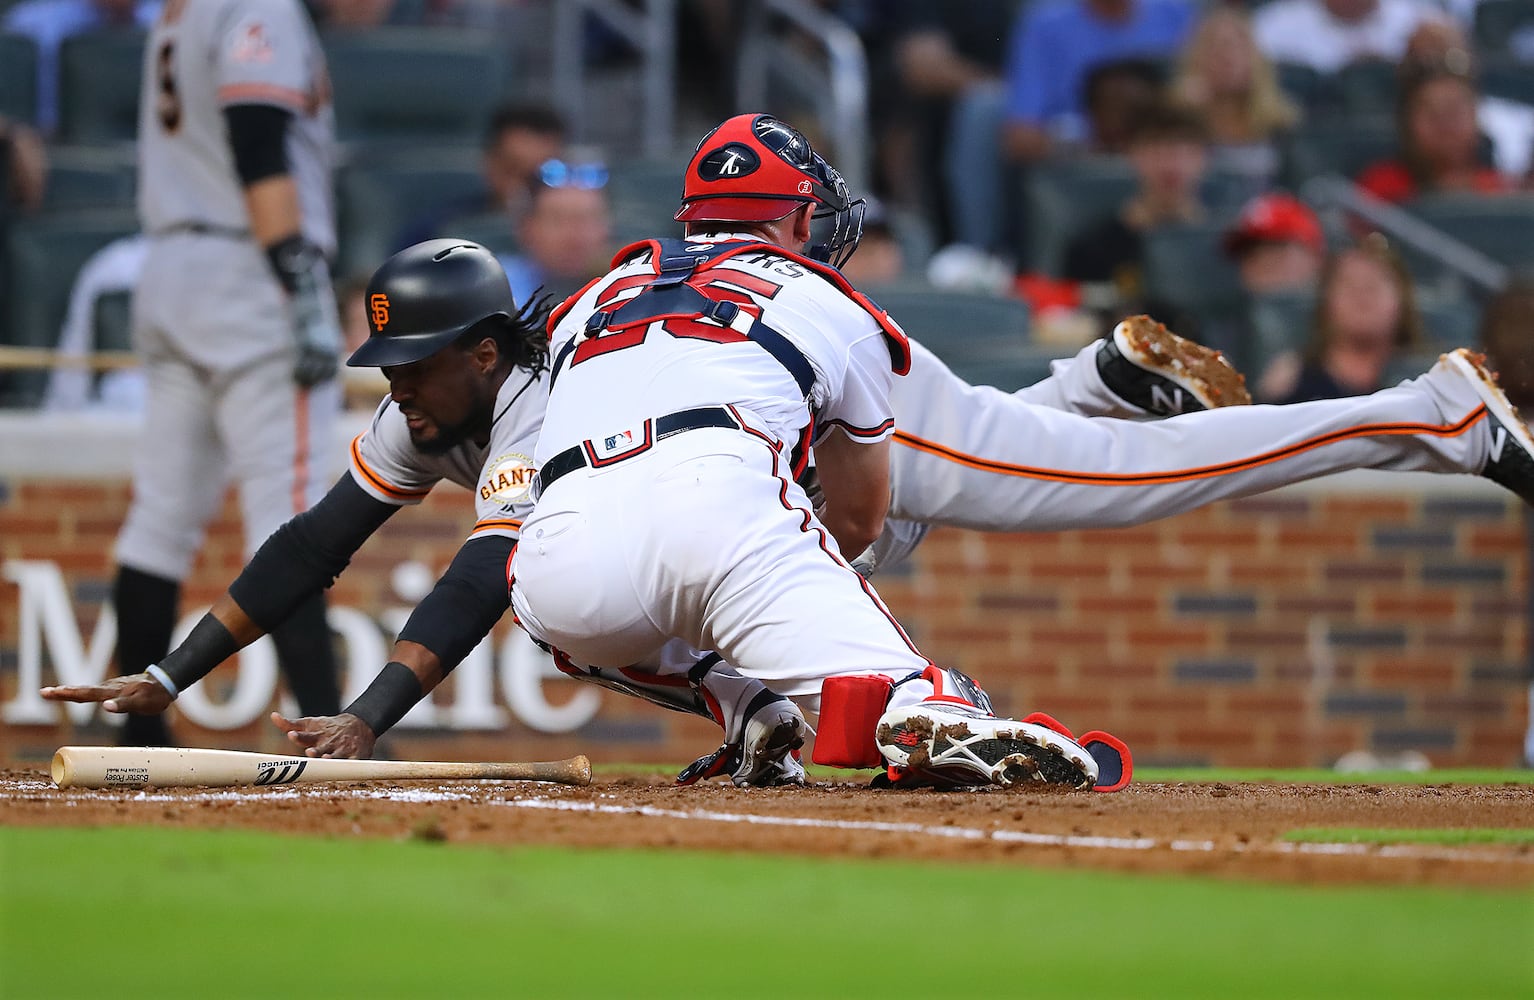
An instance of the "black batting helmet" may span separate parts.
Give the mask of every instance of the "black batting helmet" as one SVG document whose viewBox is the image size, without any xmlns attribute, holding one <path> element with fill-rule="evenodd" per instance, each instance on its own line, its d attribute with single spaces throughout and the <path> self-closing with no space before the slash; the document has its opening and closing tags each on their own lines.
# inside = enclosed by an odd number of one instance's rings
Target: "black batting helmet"
<svg viewBox="0 0 1534 1000">
<path fill-rule="evenodd" d="M 494 254 L 480 244 L 458 239 L 435 239 L 413 245 L 392 256 L 371 277 L 364 297 L 370 334 L 366 342 L 351 355 L 346 364 L 353 367 L 382 367 L 407 364 L 427 358 L 456 339 L 471 327 L 494 315 L 512 320 L 518 313 L 506 273 Z"/>
</svg>

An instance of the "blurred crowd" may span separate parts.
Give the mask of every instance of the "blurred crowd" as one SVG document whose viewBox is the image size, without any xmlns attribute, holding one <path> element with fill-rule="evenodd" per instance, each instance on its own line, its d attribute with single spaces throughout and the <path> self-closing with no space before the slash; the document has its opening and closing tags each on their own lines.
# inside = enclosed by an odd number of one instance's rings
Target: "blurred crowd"
<svg viewBox="0 0 1534 1000">
<path fill-rule="evenodd" d="M 1291 401 L 1374 391 L 1437 350 L 1480 338 L 1516 396 L 1533 405 L 1534 293 L 1522 271 L 1534 257 L 1534 4 L 1523 0 L 1273 0 L 1247 3 L 1186 0 L 822 0 L 817 6 L 857 31 L 868 56 L 873 203 L 863 247 L 847 267 L 853 280 L 871 287 L 931 285 L 1023 299 L 1039 340 L 1060 345 L 1099 335 L 1124 314 L 1143 311 L 1231 355 L 1246 371 L 1260 400 Z M 477 183 L 464 190 L 429 192 L 393 210 L 399 224 L 375 249 L 382 252 L 449 231 L 481 240 L 501 254 L 519 300 L 540 288 L 559 297 L 581 287 L 622 241 L 667 230 L 665 215 L 628 213 L 619 187 L 633 152 L 571 143 L 568 125 L 541 94 L 513 95 L 482 125 Z M 1 198 L 14 218 L 43 210 L 58 119 L 58 52 L 67 36 L 150 23 L 161 5 L 131 0 L 25 0 L 0 4 L 0 27 L 37 45 L 36 108 L 26 119 L 0 117 Z M 1307 182 L 1327 173 L 1345 176 L 1361 198 L 1404 209 L 1481 199 L 1509 213 L 1502 233 L 1532 237 L 1475 247 L 1508 269 L 1504 288 L 1446 279 L 1442 265 L 1353 214 L 1319 209 Z M 677 9 L 680 141 L 733 111 L 732 68 L 750 18 L 752 0 L 682 0 Z M 464 0 L 319 0 L 311 5 L 325 32 L 440 26 L 502 32 L 508 12 L 539 4 Z M 114 267 L 81 271 L 92 282 L 67 322 L 89 327 L 89 297 L 131 285 L 131 256 L 108 247 Z M 374 261 L 365 256 L 342 268 L 342 302 L 362 336 L 360 283 Z M 623 61 L 622 43 L 593 26 L 584 38 L 590 62 Z M 796 98 L 771 109 L 835 147 Z M 51 398 L 78 404 L 79 388 Z"/>
</svg>

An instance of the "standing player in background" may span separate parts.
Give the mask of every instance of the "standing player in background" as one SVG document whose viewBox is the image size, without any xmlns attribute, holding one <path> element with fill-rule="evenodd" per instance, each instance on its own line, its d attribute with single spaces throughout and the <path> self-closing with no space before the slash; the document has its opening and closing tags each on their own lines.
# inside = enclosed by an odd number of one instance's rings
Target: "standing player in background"
<svg viewBox="0 0 1534 1000">
<path fill-rule="evenodd" d="M 134 340 L 149 377 L 149 403 L 135 469 L 132 503 L 117 542 L 113 602 L 118 624 L 117 667 L 122 673 L 154 672 L 169 648 L 183 580 L 232 475 L 239 483 L 247 552 L 323 494 L 340 394 L 335 375 L 341 335 L 326 260 L 336 247 L 330 173 L 334 141 L 328 77 L 319 40 L 299 0 L 169 0 L 152 30 L 146 51 L 139 124 L 139 215 L 150 245 L 133 304 Z M 273 632 L 284 674 L 304 711 L 330 715 L 340 705 L 323 595 L 316 593 Z M 121 740 L 140 745 L 170 742 L 162 716 L 129 716 Z"/>
</svg>

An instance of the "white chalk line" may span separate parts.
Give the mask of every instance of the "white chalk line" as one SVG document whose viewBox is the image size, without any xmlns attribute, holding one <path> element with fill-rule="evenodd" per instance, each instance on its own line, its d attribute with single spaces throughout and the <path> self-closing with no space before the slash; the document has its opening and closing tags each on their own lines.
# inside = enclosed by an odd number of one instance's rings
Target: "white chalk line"
<svg viewBox="0 0 1534 1000">
<path fill-rule="evenodd" d="M 699 809 L 687 810 L 535 797 L 488 801 L 489 806 L 633 816 L 684 821 L 922 836 L 946 839 L 1020 844 L 1030 846 L 1137 852 L 1165 849 L 1177 853 L 1210 854 L 1224 853 L 1368 857 L 1410 860 L 1534 863 L 1534 853 L 1491 854 L 1471 849 L 1412 844 L 1391 844 L 1286 842 L 1258 843 L 1235 841 L 1223 845 L 1211 840 L 1133 838 L 1066 834 L 1050 834 L 1025 831 L 863 820 L 846 820 L 739 813 Z M 140 791 L 125 801 L 186 803 L 205 801 L 264 802 L 312 797 L 315 790 L 289 786 L 258 791 L 210 790 L 195 795 Z M 323 796 L 414 803 L 474 801 L 470 793 L 438 788 L 326 789 Z M 0 801 L 27 793 L 47 792 L 65 797 L 66 806 L 95 798 L 90 792 L 59 791 L 50 781 L 22 781 L 0 789 Z M 603 798 L 613 798 L 612 794 L 598 793 Z"/>
</svg>

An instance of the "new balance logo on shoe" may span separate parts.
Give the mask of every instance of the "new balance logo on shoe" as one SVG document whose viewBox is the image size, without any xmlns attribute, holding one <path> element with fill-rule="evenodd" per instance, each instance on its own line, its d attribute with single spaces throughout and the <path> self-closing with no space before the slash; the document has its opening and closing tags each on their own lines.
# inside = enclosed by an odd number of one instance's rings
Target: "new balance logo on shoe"
<svg viewBox="0 0 1534 1000">
<path fill-rule="evenodd" d="M 1503 451 L 1510 437 L 1509 433 L 1505 427 L 1497 426 L 1493 430 L 1488 462 L 1493 464 L 1501 461 Z"/>
<path fill-rule="evenodd" d="M 1163 415 L 1175 415 L 1183 413 L 1186 403 L 1185 394 L 1182 389 L 1172 386 L 1169 392 L 1167 387 L 1160 385 L 1151 385 L 1150 390 L 1152 404 L 1150 408 L 1152 412 Z"/>
</svg>

